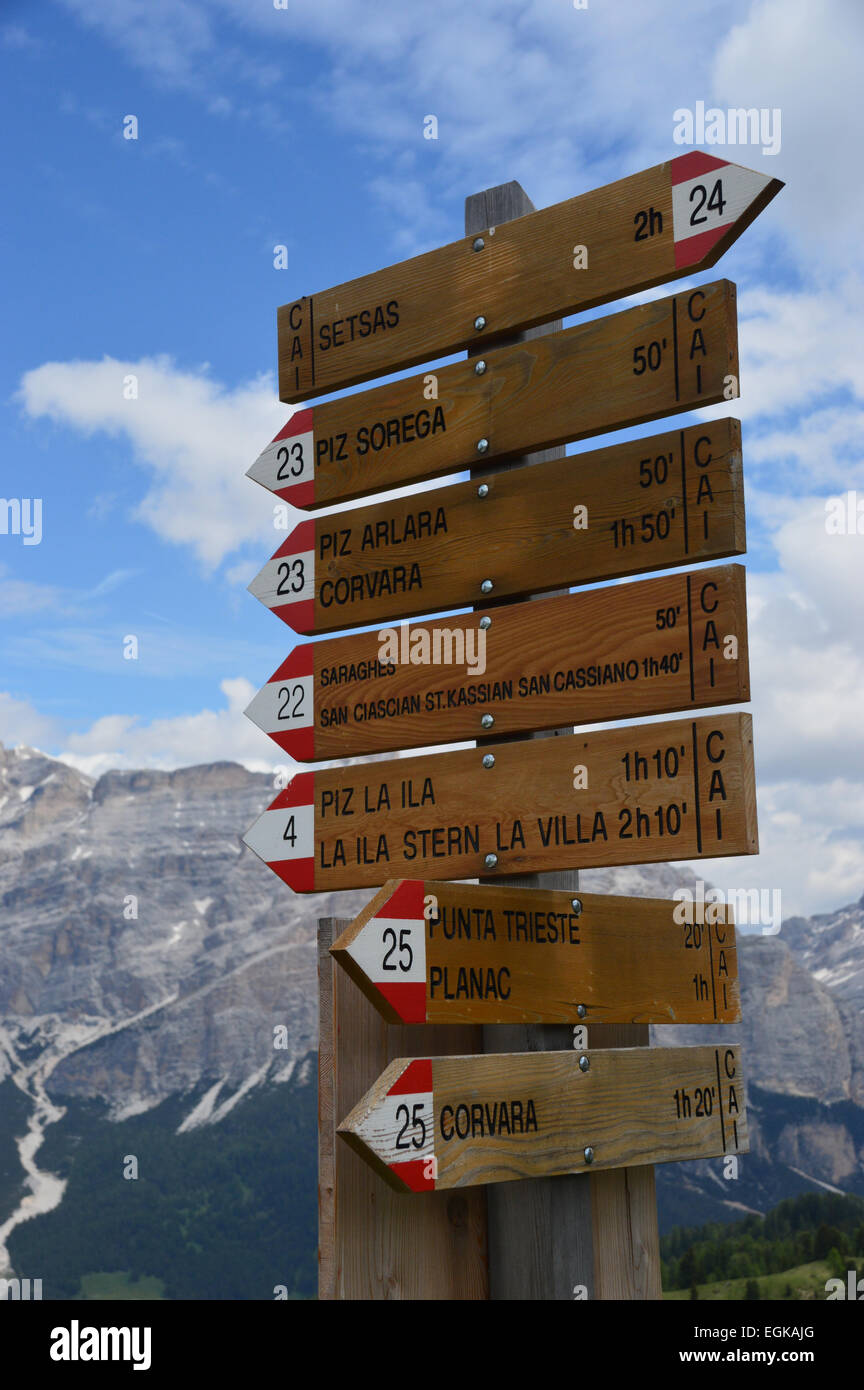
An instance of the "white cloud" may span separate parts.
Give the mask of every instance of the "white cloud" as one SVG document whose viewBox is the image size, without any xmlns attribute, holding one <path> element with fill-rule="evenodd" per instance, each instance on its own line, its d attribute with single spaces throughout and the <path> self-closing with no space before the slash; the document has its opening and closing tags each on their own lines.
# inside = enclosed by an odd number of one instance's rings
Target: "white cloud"
<svg viewBox="0 0 864 1390">
<path fill-rule="evenodd" d="M 56 746 L 58 738 L 62 737 L 62 726 L 59 721 L 43 715 L 28 702 L 14 697 L 8 692 L 0 691 L 0 742 L 8 748 L 21 744 L 32 746 Z"/>
<path fill-rule="evenodd" d="M 750 288 L 740 294 L 739 327 L 742 397 L 735 407 L 744 419 L 788 413 L 798 416 L 810 406 L 827 407 L 826 397 L 846 394 L 864 403 L 864 364 L 860 350 L 861 322 L 864 311 L 864 284 L 859 276 L 849 274 L 832 291 L 783 291 L 767 288 Z"/>
<path fill-rule="evenodd" d="M 707 860 L 692 865 L 694 871 L 720 888 L 780 888 L 783 917 L 830 911 L 860 898 L 864 887 L 864 789 L 860 784 L 841 778 L 805 784 L 792 778 L 759 786 L 759 855 Z"/>
<path fill-rule="evenodd" d="M 742 22 L 733 26 L 718 49 L 713 74 L 713 96 L 727 106 L 779 107 L 782 112 L 782 153 L 764 161 L 761 167 L 776 166 L 776 176 L 786 179 L 784 221 L 798 242 L 809 277 L 823 275 L 826 266 L 842 267 L 851 256 L 860 260 L 860 230 L 864 213 L 864 187 L 855 173 L 860 164 L 860 121 L 855 117 L 860 103 L 861 72 L 864 67 L 864 10 L 858 0 L 760 0 L 750 6 Z"/>
<path fill-rule="evenodd" d="M 8 567 L 0 564 L 0 619 L 48 610 L 56 612 L 60 597 L 60 591 L 54 586 L 27 580 L 17 580 L 8 576 Z"/>
<path fill-rule="evenodd" d="M 272 379 L 266 375 L 230 390 L 207 375 L 206 366 L 194 371 L 179 369 L 169 357 L 122 362 L 115 359 L 47 363 L 24 374 L 19 395 L 27 414 L 34 419 L 48 419 L 86 434 L 100 432 L 123 438 L 149 481 L 134 514 L 166 541 L 190 546 L 204 567 L 216 567 L 226 556 L 247 542 L 266 549 L 272 525 L 272 508 L 265 493 L 244 476 L 247 468 L 287 419 L 291 408 L 280 404 Z M 124 378 L 137 377 L 138 399 L 124 400 Z"/>
<path fill-rule="evenodd" d="M 248 680 L 238 677 L 220 681 L 220 689 L 225 699 L 225 707 L 145 722 L 131 715 L 111 715 L 97 719 L 85 732 L 66 735 L 61 744 L 60 759 L 91 776 L 98 776 L 113 768 L 130 769 L 145 767 L 166 769 L 226 760 L 240 762 L 250 770 L 271 772 L 277 765 L 293 765 L 292 760 L 246 718 L 243 712 L 256 691 Z"/>
</svg>

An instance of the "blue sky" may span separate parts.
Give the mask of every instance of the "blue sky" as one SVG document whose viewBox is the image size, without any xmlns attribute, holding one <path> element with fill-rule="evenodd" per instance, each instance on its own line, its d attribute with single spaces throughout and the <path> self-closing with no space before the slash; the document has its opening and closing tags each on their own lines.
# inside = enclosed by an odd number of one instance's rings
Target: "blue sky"
<svg viewBox="0 0 864 1390">
<path fill-rule="evenodd" d="M 36 6 L 12 3 L 0 6 L 3 222 L 6 307 L 0 350 L 0 496 L 43 499 L 42 543 L 0 533 L 0 741 L 36 745 L 96 775 L 110 766 L 169 766 L 226 757 L 269 768 L 279 753 L 241 711 L 288 651 L 291 635 L 244 587 L 279 542 L 267 495 L 243 474 L 287 416 L 275 388 L 276 305 L 461 236 L 465 193 L 517 177 L 539 207 L 675 156 L 673 112 L 697 104 L 781 109 L 781 152 L 717 146 L 713 152 L 787 180 L 786 189 L 711 273 L 737 281 L 748 514 L 751 657 L 763 851 L 752 873 L 730 865 L 735 882 L 782 883 L 787 911 L 831 908 L 864 891 L 864 732 L 859 709 L 864 677 L 864 536 L 826 536 L 824 499 L 857 488 L 864 499 L 860 143 L 864 11 L 857 0 L 697 0 L 682 10 L 668 1 L 592 0 L 584 11 L 565 0 L 444 0 L 437 5 L 329 0 L 277 9 L 271 0 L 71 0 Z M 125 635 L 139 638 L 139 660 L 123 660 Z M 439 139 L 423 140 L 424 116 L 438 116 Z M 137 116 L 138 140 L 123 139 L 124 117 Z M 274 246 L 288 246 L 288 269 L 274 269 Z M 138 399 L 124 400 L 123 381 L 137 376 Z"/>
</svg>

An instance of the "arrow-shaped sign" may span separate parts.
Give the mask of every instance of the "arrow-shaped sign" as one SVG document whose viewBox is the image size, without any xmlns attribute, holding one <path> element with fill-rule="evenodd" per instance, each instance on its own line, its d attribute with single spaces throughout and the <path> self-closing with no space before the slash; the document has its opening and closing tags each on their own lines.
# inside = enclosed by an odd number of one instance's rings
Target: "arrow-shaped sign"
<svg viewBox="0 0 864 1390">
<path fill-rule="evenodd" d="M 638 1048 L 402 1059 L 394 1060 L 338 1128 L 338 1132 L 393 1188 L 418 1192 L 599 1169 L 736 1154 L 748 1151 L 744 1082 L 739 1048 L 731 1045 L 642 1049 Z"/>
<path fill-rule="evenodd" d="M 483 601 L 484 594 L 499 599 L 745 551 L 744 508 L 739 421 L 725 419 L 534 465 L 528 469 L 484 475 L 482 482 L 460 483 L 299 523 L 249 586 L 250 591 L 297 632 L 320 633 Z"/>
<path fill-rule="evenodd" d="M 555 597 L 297 646 L 250 703 L 245 714 L 298 762 L 341 758 L 523 732 L 668 713 L 749 700 L 749 681 L 744 568 L 733 564 Z"/>
<path fill-rule="evenodd" d="M 650 169 L 390 267 L 283 306 L 278 310 L 280 399 L 294 403 L 465 348 L 483 346 L 487 340 L 586 309 L 712 266 L 783 186 L 782 182 L 696 149 Z"/>
<path fill-rule="evenodd" d="M 395 1023 L 733 1023 L 740 1019 L 735 929 L 725 905 L 554 891 L 415 880 L 389 881 L 332 946 L 332 954 L 386 1019 Z"/>
<path fill-rule="evenodd" d="M 754 853 L 758 851 L 750 715 L 731 714 L 629 727 L 297 774 L 244 836 L 245 843 L 298 893 L 380 885 L 389 878 L 412 873 L 425 878 L 459 878 Z"/>
<path fill-rule="evenodd" d="M 733 398 L 739 394 L 735 286 L 724 280 L 517 344 L 490 350 L 479 360 L 464 361 L 297 412 L 249 469 L 247 474 L 284 500 L 300 507 L 317 507 L 406 483 L 542 449 Z M 360 567 L 373 570 L 382 532 L 374 531 Z M 323 557 L 339 566 L 344 550 Z"/>
</svg>

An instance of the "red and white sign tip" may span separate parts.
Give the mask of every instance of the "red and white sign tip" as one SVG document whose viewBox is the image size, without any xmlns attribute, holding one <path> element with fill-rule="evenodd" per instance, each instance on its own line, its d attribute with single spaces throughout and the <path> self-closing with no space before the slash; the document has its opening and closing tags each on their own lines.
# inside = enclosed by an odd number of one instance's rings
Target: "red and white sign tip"
<svg viewBox="0 0 864 1390">
<path fill-rule="evenodd" d="M 676 268 L 681 270 L 704 261 L 717 246 L 717 259 L 724 248 L 718 245 L 743 221 L 745 225 L 757 215 L 766 200 L 782 186 L 777 179 L 695 149 L 671 161 L 673 228 Z"/>
<path fill-rule="evenodd" d="M 248 586 L 249 591 L 299 634 L 313 633 L 315 622 L 315 521 L 306 519 L 295 528 Z"/>
<path fill-rule="evenodd" d="M 247 471 L 247 475 L 283 500 L 301 508 L 313 505 L 315 500 L 315 475 L 313 409 L 307 408 L 295 412 L 283 428 L 258 457 Z"/>
<path fill-rule="evenodd" d="M 403 1023 L 426 1023 L 427 978 L 426 943 L 427 932 L 424 911 L 425 884 L 422 880 L 403 880 L 386 901 L 342 950 L 360 974 L 380 993 Z"/>
<path fill-rule="evenodd" d="M 302 772 L 295 775 L 243 837 L 244 843 L 276 873 L 295 893 L 315 892 L 315 806 L 314 773 Z"/>
<path fill-rule="evenodd" d="M 314 653 L 312 644 L 303 644 L 294 648 L 288 657 L 254 697 L 244 712 L 256 726 L 269 735 L 283 751 L 300 762 L 314 761 L 315 755 L 314 678 Z"/>
<path fill-rule="evenodd" d="M 434 1191 L 435 1187 L 436 1160 L 434 1146 L 433 1071 L 432 1059 L 424 1058 L 407 1061 L 384 1095 L 360 1117 L 355 1110 L 350 1131 L 369 1152 L 390 1170 L 412 1192 Z M 406 1114 L 410 1128 L 410 1158 L 405 1155 Z"/>
</svg>

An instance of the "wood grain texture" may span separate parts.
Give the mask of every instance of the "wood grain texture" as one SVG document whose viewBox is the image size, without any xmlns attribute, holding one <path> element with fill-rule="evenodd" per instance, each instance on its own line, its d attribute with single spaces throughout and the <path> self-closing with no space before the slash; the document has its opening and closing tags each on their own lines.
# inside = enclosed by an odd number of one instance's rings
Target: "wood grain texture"
<svg viewBox="0 0 864 1390">
<path fill-rule="evenodd" d="M 724 714 L 515 743 L 296 774 L 243 839 L 296 892 L 379 886 L 389 878 L 409 874 L 427 878 L 493 878 L 553 869 L 656 862 L 758 852 L 751 719 L 746 714 Z M 487 854 L 497 855 L 496 865 L 486 867 Z"/>
<path fill-rule="evenodd" d="M 427 881 L 388 882 L 333 944 L 333 955 L 387 1021 L 429 1023 L 656 1023 L 733 1023 L 741 1020 L 734 924 L 725 906 L 709 904 L 701 923 L 692 907 L 677 901 L 578 893 L 579 911 L 574 910 L 572 892 Z"/>
<path fill-rule="evenodd" d="M 739 421 L 727 419 L 510 471 L 482 473 L 483 496 L 476 482 L 462 483 L 302 522 L 282 543 L 248 588 L 295 631 L 321 633 L 483 600 L 482 582 L 493 583 L 490 601 L 741 553 L 746 549 Z"/>
<path fill-rule="evenodd" d="M 287 753 L 299 761 L 342 758 L 478 738 L 496 740 L 507 734 L 659 714 L 744 701 L 750 699 L 744 569 L 737 565 L 669 575 L 634 583 L 584 591 L 297 646 L 245 711 Z M 395 650 L 395 665 L 382 663 L 382 640 Z"/>
<path fill-rule="evenodd" d="M 415 1046 L 425 1053 L 477 1046 L 478 1030 L 465 1027 L 410 1030 L 387 1025 L 335 965 L 329 952 L 333 932 L 346 924 L 324 919 L 319 924 L 319 1295 L 320 1299 L 397 1300 L 407 1299 L 464 1300 L 486 1299 L 488 1290 L 484 1199 L 480 1191 L 461 1194 L 430 1193 L 418 1201 L 394 1191 L 342 1143 L 335 1144 L 335 1127 L 339 1117 L 350 1109 L 396 1053 L 412 1056 Z"/>
<path fill-rule="evenodd" d="M 566 1174 L 555 1179 L 536 1178 L 510 1184 L 497 1184 L 486 1188 L 490 1300 L 570 1301 L 576 1289 L 593 1292 L 595 1279 L 590 1177 L 584 1174 Z M 571 1028 L 560 1024 L 493 1024 L 482 1027 L 484 1053 L 503 1051 L 538 1052 L 571 1047 Z M 533 205 L 519 182 L 512 181 L 465 198 L 465 232 L 471 234 L 533 211 Z M 524 488 L 518 475 L 530 468 L 561 464 L 565 454 L 561 445 L 540 452 L 504 461 L 502 472 L 492 473 L 488 464 L 474 469 L 473 480 L 497 487 L 505 481 L 514 486 L 524 507 Z M 580 880 L 577 869 L 542 876 L 538 874 L 500 880 L 504 885 L 535 888 L 545 881 L 547 887 L 575 891 Z M 523 342 L 560 331 L 562 322 L 555 320 L 528 329 L 512 341 Z M 552 737 L 559 732 L 531 734 L 517 732 L 508 736 L 511 741 Z"/>
<path fill-rule="evenodd" d="M 309 489 L 305 457 L 294 458 L 287 439 L 278 448 L 269 447 L 251 467 L 248 475 L 281 497 L 306 507 L 319 507 L 404 483 L 457 471 L 481 459 L 477 441 L 487 441 L 482 461 L 508 458 L 731 399 L 739 394 L 736 293 L 733 283 L 723 280 L 558 331 L 483 351 L 481 375 L 475 358 L 318 405 L 302 412 L 303 431 L 295 445 L 314 454 L 314 485 Z"/>
<path fill-rule="evenodd" d="M 712 160 L 696 151 L 540 211 L 514 217 L 498 198 L 489 200 L 504 210 L 496 223 L 484 229 L 481 248 L 475 250 L 475 234 L 409 260 L 282 306 L 278 312 L 280 398 L 286 401 L 299 401 L 467 347 L 476 347 L 500 337 L 711 266 L 782 186 L 779 181 L 750 174 L 752 192 L 733 223 L 721 229 L 711 245 L 700 244 L 690 228 L 675 224 L 672 185 L 683 160 Z M 641 237 L 638 218 L 651 210 L 654 215 Z M 587 249 L 587 264 L 576 268 L 576 247 Z M 689 237 L 693 253 L 681 255 L 682 237 Z M 726 165 L 715 172 L 723 178 L 740 166 Z M 482 329 L 474 326 L 478 314 L 486 319 Z"/>
<path fill-rule="evenodd" d="M 748 1145 L 740 1048 L 731 1046 L 643 1049 L 639 1048 L 432 1058 L 422 1074 L 430 1079 L 419 1088 L 409 1070 L 409 1059 L 394 1060 L 338 1127 L 337 1133 L 397 1190 L 405 1187 L 407 1170 L 434 1157 L 434 1191 L 582 1171 L 745 1153 Z"/>
</svg>

